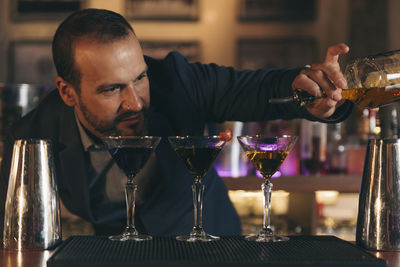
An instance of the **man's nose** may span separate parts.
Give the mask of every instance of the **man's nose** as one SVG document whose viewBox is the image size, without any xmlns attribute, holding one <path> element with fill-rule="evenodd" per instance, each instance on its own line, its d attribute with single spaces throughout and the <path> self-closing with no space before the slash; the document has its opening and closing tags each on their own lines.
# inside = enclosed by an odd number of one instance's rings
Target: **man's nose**
<svg viewBox="0 0 400 267">
<path fill-rule="evenodd" d="M 123 98 L 121 104 L 121 109 L 126 111 L 131 110 L 129 111 L 139 112 L 142 110 L 143 106 L 143 102 L 141 98 L 139 96 L 134 87 L 130 86 L 129 86 L 127 87 L 126 87 L 123 93 Z"/>
</svg>

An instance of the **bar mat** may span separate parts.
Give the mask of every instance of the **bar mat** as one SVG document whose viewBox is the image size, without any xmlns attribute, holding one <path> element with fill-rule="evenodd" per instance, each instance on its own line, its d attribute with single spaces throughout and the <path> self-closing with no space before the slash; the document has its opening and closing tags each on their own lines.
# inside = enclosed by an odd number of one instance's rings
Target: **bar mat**
<svg viewBox="0 0 400 267">
<path fill-rule="evenodd" d="M 98 236 L 74 236 L 67 239 L 53 254 L 47 262 L 47 267 L 86 267 L 91 266 L 96 267 L 111 266 L 116 267 L 139 266 L 147 266 L 155 267 L 162 266 L 182 266 L 201 267 L 216 266 L 220 267 L 229 266 L 241 267 L 248 266 L 320 266 L 387 266 L 385 261 L 376 257 L 353 244 L 332 236 L 298 236 L 290 237 L 290 241 L 270 243 L 248 242 L 242 237 L 224 237 L 214 242 L 199 242 L 191 243 L 178 241 L 171 237 L 153 237 L 153 240 L 140 242 L 130 241 L 121 242 L 111 241 L 106 237 Z"/>
</svg>

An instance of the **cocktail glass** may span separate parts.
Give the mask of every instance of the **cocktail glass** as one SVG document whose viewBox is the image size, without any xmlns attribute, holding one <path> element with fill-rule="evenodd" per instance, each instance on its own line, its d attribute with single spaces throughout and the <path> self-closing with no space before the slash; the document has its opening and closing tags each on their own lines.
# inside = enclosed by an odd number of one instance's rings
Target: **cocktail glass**
<svg viewBox="0 0 400 267">
<path fill-rule="evenodd" d="M 176 239 L 182 241 L 192 242 L 199 241 L 212 241 L 220 239 L 218 237 L 207 234 L 204 230 L 202 224 L 202 216 L 203 200 L 204 186 L 201 181 L 202 177 L 207 173 L 219 153 L 222 149 L 226 141 L 221 140 L 219 136 L 176 136 L 174 137 L 168 137 L 170 143 L 176 153 L 184 162 L 189 172 L 194 178 L 194 184 L 192 185 L 194 212 L 194 226 L 189 235 L 177 236 Z"/>
<path fill-rule="evenodd" d="M 258 171 L 263 175 L 262 193 L 263 192 L 264 207 L 263 226 L 259 233 L 254 236 L 247 236 L 245 240 L 263 242 L 272 242 L 289 240 L 289 238 L 287 237 L 275 235 L 270 225 L 271 205 L 271 194 L 273 186 L 271 180 L 272 175 L 277 171 L 282 163 L 293 147 L 297 139 L 297 136 L 279 136 L 275 137 L 260 135 L 253 136 L 239 136 L 237 137 L 241 146 L 250 160 Z"/>
<path fill-rule="evenodd" d="M 135 227 L 134 219 L 135 207 L 135 201 L 137 186 L 134 181 L 135 177 L 144 166 L 151 154 L 157 146 L 162 137 L 154 136 L 109 136 L 101 138 L 106 148 L 111 154 L 114 160 L 127 177 L 127 181 L 125 185 L 125 192 L 127 216 L 127 226 L 122 234 L 118 235 L 109 236 L 109 240 L 120 241 L 134 240 L 137 241 L 151 240 L 151 236 L 143 234 L 139 234 Z"/>
</svg>

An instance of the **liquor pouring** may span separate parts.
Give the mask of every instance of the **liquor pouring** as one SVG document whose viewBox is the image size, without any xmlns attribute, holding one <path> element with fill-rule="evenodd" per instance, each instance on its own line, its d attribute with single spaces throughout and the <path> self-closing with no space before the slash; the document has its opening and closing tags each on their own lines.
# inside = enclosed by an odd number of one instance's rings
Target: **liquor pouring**
<svg viewBox="0 0 400 267">
<path fill-rule="evenodd" d="M 356 59 L 346 66 L 344 74 L 346 78 L 348 85 L 347 89 L 342 90 L 342 99 L 349 100 L 361 108 L 377 108 L 394 102 L 400 100 L 400 50 L 388 52 Z M 291 102 L 295 102 L 302 106 L 312 103 L 320 98 L 299 89 L 295 89 L 292 96 L 269 99 L 268 102 L 272 104 L 279 104 Z"/>
</svg>

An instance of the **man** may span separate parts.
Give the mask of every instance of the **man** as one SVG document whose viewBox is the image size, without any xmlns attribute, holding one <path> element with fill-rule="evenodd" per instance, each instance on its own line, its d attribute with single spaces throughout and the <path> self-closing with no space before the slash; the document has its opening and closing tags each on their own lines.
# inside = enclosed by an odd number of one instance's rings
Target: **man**
<svg viewBox="0 0 400 267">
<path fill-rule="evenodd" d="M 107 135 L 154 135 L 163 137 L 177 135 L 202 135 L 206 122 L 222 122 L 227 120 L 260 121 L 280 118 L 289 119 L 297 117 L 328 122 L 342 121 L 350 113 L 351 103 L 341 101 L 341 88 L 347 86 L 337 62 L 338 56 L 348 51 L 348 47 L 342 44 L 330 47 L 323 63 L 313 65 L 309 68 L 273 69 L 254 71 L 240 71 L 215 65 L 190 64 L 179 53 L 171 53 L 163 60 L 156 60 L 143 56 L 140 44 L 132 28 L 121 15 L 106 10 L 88 9 L 71 14 L 58 28 L 53 41 L 53 56 L 58 75 L 56 81 L 57 89 L 49 94 L 36 109 L 18 122 L 11 129 L 5 149 L 0 184 L 0 205 L 3 210 L 10 166 L 13 141 L 20 138 L 47 138 L 53 140 L 59 194 L 62 202 L 68 210 L 92 223 L 98 235 L 122 232 L 125 221 L 125 204 L 123 198 L 123 175 L 106 152 L 98 152 L 94 148 L 101 143 L 98 138 Z M 137 179 L 139 191 L 135 220 L 139 232 L 155 235 L 176 235 L 189 233 L 193 224 L 193 211 L 191 189 L 193 180 L 164 137 L 155 153 Z M 239 218 L 227 196 L 227 190 L 213 168 L 203 179 L 205 185 L 203 226 L 208 233 L 219 235 L 233 235 L 240 234 Z M 268 104 L 267 100 L 272 97 L 290 96 L 294 88 L 302 89 L 318 96 L 327 95 L 312 105 L 305 108 L 292 103 L 277 105 Z M 0 222 L 5 214 L 2 210 Z"/>
</svg>

